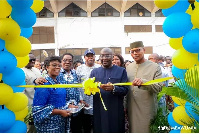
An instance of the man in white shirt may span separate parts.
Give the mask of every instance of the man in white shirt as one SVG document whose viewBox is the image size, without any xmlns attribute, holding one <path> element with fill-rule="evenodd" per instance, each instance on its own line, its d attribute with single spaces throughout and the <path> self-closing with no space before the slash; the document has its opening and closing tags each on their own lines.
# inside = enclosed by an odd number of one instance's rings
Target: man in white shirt
<svg viewBox="0 0 200 134">
<path fill-rule="evenodd" d="M 85 79 L 89 78 L 91 71 L 95 68 L 101 67 L 100 66 L 99 64 L 95 64 L 95 53 L 93 49 L 89 49 L 85 51 L 84 56 L 85 60 L 85 64 L 80 65 L 77 69 L 76 72 L 78 77 L 79 83 L 82 83 Z M 83 120 L 81 120 L 85 122 L 82 122 L 84 133 L 90 133 L 92 128 L 93 109 L 93 97 L 92 95 L 90 96 L 85 95 L 83 90 L 81 90 L 81 94 L 83 99 L 83 103 L 85 103 L 86 107 L 87 108 L 82 111 L 84 112 L 82 116 L 83 116 Z M 88 108 L 90 109 L 87 109 Z"/>
</svg>

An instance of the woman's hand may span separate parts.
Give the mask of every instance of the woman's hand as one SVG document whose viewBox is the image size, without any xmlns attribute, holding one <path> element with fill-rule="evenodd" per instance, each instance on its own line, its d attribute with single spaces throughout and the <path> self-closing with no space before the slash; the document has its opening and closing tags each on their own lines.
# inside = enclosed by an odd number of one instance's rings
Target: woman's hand
<svg viewBox="0 0 200 134">
<path fill-rule="evenodd" d="M 61 116 L 66 117 L 71 116 L 71 111 L 65 110 L 61 110 L 60 113 Z"/>
</svg>

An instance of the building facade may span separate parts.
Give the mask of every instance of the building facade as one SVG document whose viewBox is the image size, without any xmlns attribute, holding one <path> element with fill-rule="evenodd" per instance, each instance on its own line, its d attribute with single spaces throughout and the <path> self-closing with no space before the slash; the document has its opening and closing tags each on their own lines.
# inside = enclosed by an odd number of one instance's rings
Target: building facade
<svg viewBox="0 0 200 134">
<path fill-rule="evenodd" d="M 165 19 L 160 9 L 156 7 L 153 0 L 143 0 L 145 1 L 137 0 L 46 0 L 43 10 L 37 14 L 37 21 L 33 28 L 33 34 L 29 39 L 32 44 L 32 51 L 40 61 L 44 61 L 43 49 L 50 55 L 61 55 L 66 52 L 69 52 L 78 57 L 82 56 L 85 50 L 89 48 L 93 48 L 98 56 L 102 47 L 110 47 L 116 53 L 122 54 L 125 59 L 131 59 L 129 52 L 129 44 L 132 42 L 142 40 L 146 48 L 146 54 L 156 53 L 164 55 L 172 55 L 174 51 L 168 44 L 169 38 L 162 32 L 162 25 Z"/>
</svg>

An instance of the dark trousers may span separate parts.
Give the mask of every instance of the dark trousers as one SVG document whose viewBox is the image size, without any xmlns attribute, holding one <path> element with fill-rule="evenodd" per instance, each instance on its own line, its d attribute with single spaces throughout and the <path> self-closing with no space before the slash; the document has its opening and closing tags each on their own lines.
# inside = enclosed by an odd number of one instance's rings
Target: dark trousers
<svg viewBox="0 0 200 134">
<path fill-rule="evenodd" d="M 74 133 L 81 133 L 82 131 L 82 119 L 80 118 L 82 118 L 80 113 L 76 116 L 71 116 L 71 120 L 70 124 L 71 132 Z"/>
<path fill-rule="evenodd" d="M 93 115 L 85 114 L 83 112 L 83 121 L 82 119 L 83 124 L 82 122 L 83 128 L 83 132 L 86 133 L 91 133 L 93 128 Z"/>
<path fill-rule="evenodd" d="M 90 133 L 92 132 L 93 120 L 93 115 L 85 114 L 84 115 L 83 109 L 77 116 L 73 116 L 71 117 L 71 121 L 70 126 L 72 134 L 73 133 Z"/>
</svg>

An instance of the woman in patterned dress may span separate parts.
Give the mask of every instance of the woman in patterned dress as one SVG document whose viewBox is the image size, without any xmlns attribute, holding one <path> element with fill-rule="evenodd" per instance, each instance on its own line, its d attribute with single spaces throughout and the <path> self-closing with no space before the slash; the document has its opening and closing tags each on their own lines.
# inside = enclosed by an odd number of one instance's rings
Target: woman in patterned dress
<svg viewBox="0 0 200 134">
<path fill-rule="evenodd" d="M 66 129 L 67 121 L 65 117 L 67 117 L 71 115 L 70 111 L 69 111 L 65 109 L 69 106 L 66 106 L 66 89 L 64 88 L 35 88 L 35 93 L 33 103 L 33 110 L 32 110 L 34 122 L 36 128 L 38 133 L 62 133 L 66 132 L 65 129 Z M 61 61 L 60 57 L 55 56 L 51 56 L 47 61 L 47 65 L 46 67 L 48 74 L 46 78 L 45 79 L 49 82 L 44 83 L 44 85 L 63 84 L 64 84 L 64 81 L 59 77 L 58 76 L 60 72 L 61 66 Z"/>
</svg>

